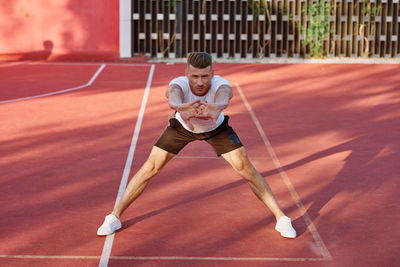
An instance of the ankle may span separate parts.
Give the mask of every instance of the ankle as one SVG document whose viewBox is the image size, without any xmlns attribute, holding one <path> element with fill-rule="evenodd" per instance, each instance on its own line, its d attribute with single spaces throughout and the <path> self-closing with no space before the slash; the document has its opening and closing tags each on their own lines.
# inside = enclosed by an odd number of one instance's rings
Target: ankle
<svg viewBox="0 0 400 267">
<path fill-rule="evenodd" d="M 114 211 L 111 213 L 111 214 L 118 218 L 119 220 L 120 218 L 121 214 Z"/>
<path fill-rule="evenodd" d="M 278 213 L 280 214 L 275 215 L 276 221 L 277 221 L 281 218 L 287 216 L 283 213 Z"/>
</svg>

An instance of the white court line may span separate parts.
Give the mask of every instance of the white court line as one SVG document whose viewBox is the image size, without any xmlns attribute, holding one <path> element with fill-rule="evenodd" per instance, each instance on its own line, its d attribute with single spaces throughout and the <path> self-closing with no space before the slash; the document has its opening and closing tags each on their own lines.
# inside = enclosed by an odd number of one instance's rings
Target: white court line
<svg viewBox="0 0 400 267">
<path fill-rule="evenodd" d="M 115 260 L 181 260 L 185 261 L 190 260 L 213 261 L 291 261 L 295 262 L 316 261 L 326 261 L 329 259 L 323 258 L 294 258 L 262 257 L 197 257 L 163 256 L 149 256 L 145 257 L 135 256 L 111 256 L 108 258 Z M 0 255 L 0 258 L 5 258 L 38 259 L 44 259 L 48 260 L 53 259 L 76 259 L 80 260 L 85 259 L 99 259 L 101 256 L 75 256 L 53 255 Z"/>
<path fill-rule="evenodd" d="M 22 62 L 31 65 L 49 65 L 68 66 L 74 66 L 99 65 L 99 63 L 93 62 Z M 107 62 L 107 65 L 116 66 L 126 66 L 130 67 L 141 66 L 151 66 L 154 64 L 150 63 L 117 63 Z"/>
<path fill-rule="evenodd" d="M 181 156 L 177 155 L 173 157 L 175 158 L 179 158 L 196 159 L 214 159 L 226 161 L 222 158 L 217 156 L 197 156 L 193 155 Z M 249 156 L 250 159 L 270 159 L 270 157 L 251 157 Z"/>
<path fill-rule="evenodd" d="M 240 95 L 252 118 L 264 142 L 273 162 L 275 166 L 278 170 L 281 176 L 297 206 L 299 210 L 303 213 L 303 217 L 307 226 L 311 233 L 317 245 L 320 249 L 323 256 L 326 260 L 332 260 L 332 256 L 326 247 L 321 237 L 313 223 L 302 202 L 300 198 L 286 173 L 283 169 L 281 164 L 274 151 L 271 144 L 266 135 L 261 125 L 249 103 L 246 98 L 238 83 L 234 83 Z"/>
<path fill-rule="evenodd" d="M 0 67 L 5 67 L 3 68 L 8 67 L 18 66 L 21 65 L 26 64 L 29 62 L 23 61 L 20 61 L 16 62 L 2 62 L 0 63 Z"/>
<path fill-rule="evenodd" d="M 101 257 L 99 256 L 75 256 L 57 255 L 0 255 L 0 258 L 11 258 L 34 259 L 98 259 Z"/>
<path fill-rule="evenodd" d="M 121 181 L 114 207 L 115 208 L 122 196 L 125 190 L 129 176 L 130 171 L 135 151 L 136 145 L 138 139 L 143 118 L 153 77 L 155 66 L 154 63 L 151 67 L 148 78 L 139 113 L 131 143 L 129 151 Z M 107 235 L 100 260 L 99 267 L 107 267 L 110 256 L 113 242 L 115 234 Z"/>
<path fill-rule="evenodd" d="M 66 89 L 49 93 L 38 95 L 20 98 L 2 101 L 0 101 L 0 104 L 15 102 L 21 101 L 34 99 L 37 98 L 50 96 L 60 94 L 77 90 L 90 86 L 95 80 L 101 72 L 106 66 L 106 64 L 102 64 L 91 78 L 88 83 L 79 86 Z"/>
<path fill-rule="evenodd" d="M 124 260 L 191 260 L 214 261 L 298 261 L 296 262 L 303 261 L 325 261 L 328 259 L 322 258 L 290 258 L 284 257 L 286 258 L 270 257 L 197 257 L 163 256 L 159 256 L 161 257 L 156 256 L 152 257 L 150 256 L 146 257 L 134 256 L 112 256 L 111 259 Z"/>
</svg>

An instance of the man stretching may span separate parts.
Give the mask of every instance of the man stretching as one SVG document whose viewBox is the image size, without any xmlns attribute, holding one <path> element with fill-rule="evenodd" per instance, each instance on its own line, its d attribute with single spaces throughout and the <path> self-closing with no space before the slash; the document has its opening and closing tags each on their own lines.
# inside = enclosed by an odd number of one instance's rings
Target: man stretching
<svg viewBox="0 0 400 267">
<path fill-rule="evenodd" d="M 153 147 L 147 160 L 130 181 L 121 199 L 111 214 L 106 216 L 104 222 L 97 231 L 97 235 L 109 235 L 121 228 L 120 216 L 141 194 L 147 185 L 150 179 L 160 171 L 164 165 L 176 155 L 190 142 L 197 140 L 202 140 L 210 144 L 218 156 L 222 156 L 234 169 L 240 176 L 246 180 L 257 197 L 270 209 L 277 221 L 275 228 L 283 237 L 296 238 L 296 232 L 291 224 L 291 220 L 282 211 L 268 185 L 261 175 L 248 159 L 246 151 L 237 135 L 228 124 L 228 116 L 224 116 L 223 111 L 228 105 L 233 93 L 230 83 L 226 80 L 218 76 L 214 76 L 211 57 L 208 53 L 196 52 L 189 55 L 187 61 L 186 75 L 173 79 L 170 83 L 166 93 L 169 105 L 175 111 L 175 115 L 169 120 L 169 124 Z"/>
</svg>

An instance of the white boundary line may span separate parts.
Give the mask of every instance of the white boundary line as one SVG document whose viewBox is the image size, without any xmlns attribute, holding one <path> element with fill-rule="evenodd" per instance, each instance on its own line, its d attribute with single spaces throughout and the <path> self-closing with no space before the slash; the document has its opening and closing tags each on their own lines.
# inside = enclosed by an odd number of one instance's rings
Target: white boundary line
<svg viewBox="0 0 400 267">
<path fill-rule="evenodd" d="M 20 98 L 12 99 L 10 100 L 0 101 L 0 104 L 15 102 L 21 101 L 34 99 L 37 98 L 50 96 L 64 93 L 77 90 L 90 86 L 96 79 L 101 72 L 106 66 L 106 64 L 102 64 L 91 78 L 88 83 L 79 86 L 66 89 L 49 93 L 38 95 Z"/>
<path fill-rule="evenodd" d="M 101 63 L 91 62 L 42 62 L 38 61 L 40 62 L 23 62 L 20 64 L 37 65 L 51 65 L 68 66 L 72 66 L 76 65 L 80 66 L 93 65 L 98 65 Z M 155 64 L 153 63 L 133 63 L 135 62 L 129 63 L 131 62 L 123 63 L 119 63 L 107 62 L 106 64 L 110 66 L 126 66 L 130 67 L 141 66 L 151 66 Z"/>
<path fill-rule="evenodd" d="M 110 256 L 109 259 L 118 260 L 187 260 L 216 261 L 291 261 L 295 262 L 314 261 L 326 261 L 329 259 L 323 258 L 289 258 L 267 257 L 197 257 L 163 256 L 153 256 L 155 257 L 149 256 L 145 257 L 135 256 Z M 0 258 L 10 258 L 33 259 L 88 259 L 99 259 L 101 256 L 73 256 L 51 255 L 0 255 Z"/>
<path fill-rule="evenodd" d="M 261 125 L 249 103 L 246 98 L 238 83 L 234 83 L 240 95 L 252 118 L 264 142 L 273 162 L 275 166 L 278 170 L 281 176 L 297 206 L 299 210 L 303 213 L 303 218 L 315 241 L 317 245 L 320 249 L 323 256 L 326 260 L 332 260 L 332 256 L 326 247 L 322 239 L 312 221 L 299 196 L 286 173 L 283 169 L 281 164 L 274 151 L 271 144 L 266 135 Z"/>
<path fill-rule="evenodd" d="M 294 258 L 262 257 L 196 257 L 164 256 L 156 257 L 147 256 L 149 257 L 131 256 L 112 256 L 111 259 L 126 260 L 193 260 L 210 261 L 214 260 L 215 261 L 324 261 L 328 260 L 324 258 Z"/>
<path fill-rule="evenodd" d="M 6 68 L 7 67 L 19 66 L 20 65 L 26 64 L 29 62 L 23 61 L 19 61 L 15 62 L 0 62 L 0 67 Z"/>
<path fill-rule="evenodd" d="M 0 258 L 11 258 L 34 259 L 98 259 L 101 257 L 99 256 L 76 256 L 58 255 L 0 255 Z"/>
<path fill-rule="evenodd" d="M 190 159 L 211 159 L 224 161 L 221 157 L 215 156 L 198 156 L 190 155 L 184 156 L 186 155 L 181 156 L 177 155 L 173 157 L 175 158 Z M 262 157 L 263 156 L 256 157 L 258 156 L 254 157 L 249 156 L 250 159 L 254 159 L 256 160 L 261 159 L 266 160 L 264 159 L 269 159 L 271 158 L 266 156 Z"/>
<path fill-rule="evenodd" d="M 122 196 L 125 190 L 127 184 L 132 163 L 141 126 L 145 110 L 154 73 L 155 66 L 154 63 L 151 67 L 148 78 L 139 113 L 131 143 L 126 162 L 120 185 L 114 207 L 115 208 Z M 113 242 L 115 234 L 107 235 L 100 260 L 99 267 L 107 267 L 110 256 Z"/>
</svg>

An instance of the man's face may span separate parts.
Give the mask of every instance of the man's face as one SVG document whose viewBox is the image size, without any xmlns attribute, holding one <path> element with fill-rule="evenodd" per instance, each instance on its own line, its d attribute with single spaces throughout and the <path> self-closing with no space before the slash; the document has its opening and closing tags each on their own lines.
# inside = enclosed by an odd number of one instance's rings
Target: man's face
<svg viewBox="0 0 400 267">
<path fill-rule="evenodd" d="M 200 96 L 204 95 L 209 91 L 211 84 L 211 80 L 213 76 L 213 70 L 211 66 L 202 69 L 196 68 L 188 64 L 186 71 L 186 75 L 189 81 L 189 83 L 192 93 L 198 96 Z"/>
</svg>

